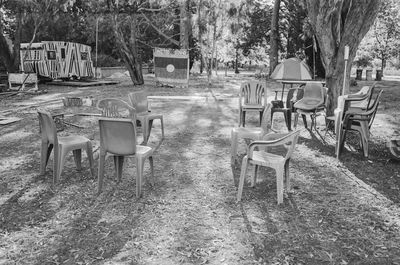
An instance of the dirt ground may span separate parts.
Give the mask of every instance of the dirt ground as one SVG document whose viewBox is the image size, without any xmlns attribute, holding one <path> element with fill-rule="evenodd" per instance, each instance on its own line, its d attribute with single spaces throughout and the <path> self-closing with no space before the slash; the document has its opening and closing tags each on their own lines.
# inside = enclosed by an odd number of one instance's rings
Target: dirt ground
<svg viewBox="0 0 400 265">
<path fill-rule="evenodd" d="M 275 171 L 262 168 L 256 187 L 251 189 L 246 182 L 242 202 L 236 202 L 237 185 L 240 173 L 240 162 L 230 166 L 230 130 L 237 125 L 238 109 L 237 95 L 241 81 L 255 78 L 244 74 L 225 77 L 221 74 L 214 78 L 212 86 L 207 86 L 205 76 L 192 76 L 189 88 L 156 86 L 153 76 L 147 74 L 145 86 L 132 87 L 128 78 L 121 78 L 116 86 L 77 87 L 40 85 L 49 93 L 38 95 L 1 96 L 0 115 L 19 117 L 24 120 L 0 128 L 0 264 L 298 264 L 400 264 L 400 192 L 399 162 L 392 159 L 385 142 L 400 131 L 399 81 L 389 80 L 378 82 L 377 89 L 384 89 L 379 110 L 372 130 L 369 159 L 363 158 L 356 136 L 351 136 L 339 162 L 334 155 L 335 138 L 330 132 L 326 134 L 323 119 L 318 119 L 318 132 L 303 129 L 290 166 L 292 192 L 286 195 L 283 205 L 277 206 Z M 44 177 L 39 175 L 40 141 L 36 107 L 45 107 L 53 113 L 75 114 L 81 112 L 98 112 L 95 108 L 88 106 L 64 108 L 60 99 L 64 97 L 121 98 L 126 100 L 128 92 L 145 88 L 149 89 L 152 112 L 164 114 L 166 137 L 154 155 L 155 184 L 144 183 L 142 199 L 135 196 L 135 167 L 132 159 L 126 159 L 120 184 L 114 177 L 114 167 L 110 158 L 107 162 L 103 193 L 97 195 L 97 176 L 91 176 L 86 157 L 83 154 L 83 171 L 77 171 L 71 155 L 68 158 L 59 182 L 52 187 L 52 157 Z M 93 116 L 66 116 L 65 121 L 82 127 L 68 126 L 60 135 L 79 134 L 87 136 L 93 141 L 95 157 L 98 152 L 99 138 L 97 118 Z M 155 146 L 161 138 L 159 123 L 155 123 L 150 141 Z M 277 113 L 274 117 L 274 127 L 285 132 L 283 116 Z M 275 90 L 281 89 L 279 84 L 268 80 L 269 97 L 273 98 Z M 247 115 L 247 126 L 256 126 L 256 115 Z M 245 153 L 246 146 L 244 141 L 240 143 L 238 162 Z M 149 178 L 150 171 L 146 161 L 144 175 Z M 362 81 L 352 91 L 372 82 Z M 301 121 L 299 127 L 304 128 Z"/>
</svg>

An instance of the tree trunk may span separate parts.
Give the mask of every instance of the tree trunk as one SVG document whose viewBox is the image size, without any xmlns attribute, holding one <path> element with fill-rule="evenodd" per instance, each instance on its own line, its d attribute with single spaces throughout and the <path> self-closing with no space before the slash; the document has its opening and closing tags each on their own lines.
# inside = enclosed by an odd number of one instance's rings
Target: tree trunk
<svg viewBox="0 0 400 265">
<path fill-rule="evenodd" d="M 201 18 L 201 14 L 202 0 L 199 0 L 199 2 L 197 6 L 197 15 L 198 33 L 198 42 L 200 61 L 200 74 L 204 73 L 203 72 L 204 65 L 203 61 L 202 48 L 202 33 Z"/>
<path fill-rule="evenodd" d="M 269 55 L 270 59 L 270 63 L 269 74 L 271 75 L 278 63 L 278 54 L 279 34 L 279 13 L 281 0 L 275 0 L 274 5 L 271 23 L 270 47 L 270 51 Z"/>
<path fill-rule="evenodd" d="M 235 74 L 238 74 L 239 73 L 238 64 L 238 58 L 239 54 L 238 49 L 237 47 L 235 50 Z"/>
<path fill-rule="evenodd" d="M 361 41 L 373 23 L 379 9 L 380 0 L 338 0 L 334 1 L 318 0 L 306 0 L 309 19 L 314 32 L 317 38 L 321 51 L 321 58 L 326 71 L 326 86 L 329 88 L 328 93 L 328 115 L 332 115 L 337 105 L 337 98 L 341 93 L 343 86 L 345 86 L 345 93 L 348 91 L 351 65 L 356 54 L 357 49 Z M 345 45 L 349 46 L 349 57 L 347 63 L 347 71 L 344 73 L 344 67 L 345 63 L 344 56 Z M 346 75 L 344 85 L 344 74 Z"/>
<path fill-rule="evenodd" d="M 119 51 L 126 66 L 130 74 L 131 79 L 134 85 L 140 85 L 144 84 L 144 81 L 141 69 L 141 61 L 138 52 L 136 41 L 136 29 L 137 23 L 135 14 L 132 16 L 129 43 L 127 44 L 123 34 L 119 28 L 118 17 L 114 16 L 113 26 L 116 39 L 118 46 Z"/>
<path fill-rule="evenodd" d="M 183 1 L 182 2 L 180 8 L 180 45 L 182 49 L 189 49 L 189 25 L 188 20 L 189 22 L 188 11 L 188 7 L 189 1 L 185 0 Z"/>
</svg>

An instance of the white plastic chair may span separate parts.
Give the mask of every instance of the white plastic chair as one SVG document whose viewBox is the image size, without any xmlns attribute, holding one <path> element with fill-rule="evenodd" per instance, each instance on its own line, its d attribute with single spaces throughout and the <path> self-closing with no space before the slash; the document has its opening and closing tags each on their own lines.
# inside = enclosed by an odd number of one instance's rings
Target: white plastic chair
<svg viewBox="0 0 400 265">
<path fill-rule="evenodd" d="M 262 120 L 262 116 L 267 103 L 267 91 L 265 87 L 261 82 L 255 81 L 249 81 L 241 84 L 239 95 L 239 126 L 245 127 L 245 116 L 247 111 L 256 111 L 260 113 L 260 125 Z"/>
<path fill-rule="evenodd" d="M 91 175 L 94 176 L 93 162 L 92 145 L 91 141 L 87 138 L 83 136 L 74 135 L 62 137 L 57 136 L 57 132 L 56 125 L 50 113 L 42 109 L 38 109 L 39 125 L 40 123 L 42 141 L 41 146 L 41 154 L 40 173 L 41 175 L 45 174 L 46 167 L 53 148 L 54 148 L 53 175 L 53 184 L 56 183 L 62 172 L 65 162 L 67 154 L 72 151 L 74 156 L 75 162 L 78 170 L 81 170 L 81 150 L 85 148 L 89 162 Z"/>
<path fill-rule="evenodd" d="M 254 172 L 252 178 L 251 187 L 254 187 L 256 183 L 257 173 L 259 166 L 264 166 L 272 168 L 276 170 L 277 194 L 277 200 L 278 204 L 283 203 L 284 183 L 286 181 L 286 190 L 290 191 L 289 162 L 294 150 L 299 136 L 300 130 L 287 134 L 266 134 L 261 141 L 255 141 L 249 145 L 249 149 L 247 155 L 243 157 L 237 196 L 237 200 L 241 201 L 245 177 L 246 177 L 249 164 L 254 165 Z M 283 146 L 287 149 L 285 154 L 277 154 L 268 151 L 268 148 L 276 146 Z"/>
<path fill-rule="evenodd" d="M 294 122 L 294 128 L 297 128 L 298 117 L 301 113 L 305 127 L 307 127 L 306 115 L 310 115 L 311 121 L 311 125 L 310 130 L 314 127 L 316 131 L 316 117 L 321 115 L 325 115 L 325 105 L 327 101 L 328 93 L 328 88 L 323 87 L 322 83 L 316 82 L 307 82 L 304 88 L 303 98 L 298 101 L 293 105 L 296 110 Z"/>
<path fill-rule="evenodd" d="M 144 89 L 140 91 L 137 91 L 129 93 L 129 99 L 132 106 L 136 111 L 136 119 L 139 120 L 143 129 L 144 140 L 143 144 L 147 144 L 149 139 L 154 120 L 160 120 L 160 124 L 161 128 L 162 136 L 160 143 L 164 138 L 164 130 L 163 115 L 151 113 L 147 97 L 147 93 Z"/>
<path fill-rule="evenodd" d="M 136 194 L 137 198 L 141 197 L 142 184 L 143 180 L 143 171 L 144 163 L 147 158 L 149 159 L 152 181 L 154 177 L 153 156 L 152 158 L 153 150 L 151 147 L 141 145 L 137 145 L 136 141 L 136 129 L 135 120 L 130 119 L 112 118 L 99 118 L 100 136 L 100 153 L 99 160 L 98 183 L 98 193 L 100 193 L 102 189 L 104 173 L 104 166 L 107 154 L 114 155 L 114 163 L 116 170 L 116 176 L 119 182 L 121 180 L 123 163 L 125 156 L 134 156 L 137 171 L 136 180 Z"/>
<path fill-rule="evenodd" d="M 261 127 L 236 127 L 231 130 L 231 163 L 234 164 L 237 153 L 238 145 L 240 139 L 261 140 L 264 135 L 272 131 L 271 124 L 271 110 L 272 106 L 269 102 L 265 108 L 262 116 Z"/>
</svg>

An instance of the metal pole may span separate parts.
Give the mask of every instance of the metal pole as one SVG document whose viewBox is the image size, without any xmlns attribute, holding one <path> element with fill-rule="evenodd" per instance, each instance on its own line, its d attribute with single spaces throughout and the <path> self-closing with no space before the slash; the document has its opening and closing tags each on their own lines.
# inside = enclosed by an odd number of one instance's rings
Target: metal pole
<svg viewBox="0 0 400 265">
<path fill-rule="evenodd" d="M 346 80 L 347 70 L 347 62 L 349 58 L 349 46 L 347 45 L 345 45 L 344 50 L 344 58 L 345 62 L 344 73 L 343 86 L 342 91 L 342 95 L 344 95 L 345 91 Z"/>
<path fill-rule="evenodd" d="M 345 91 L 346 80 L 347 70 L 347 60 L 345 60 L 344 74 L 343 85 L 342 91 L 341 95 L 344 95 Z"/>
<path fill-rule="evenodd" d="M 96 64 L 95 69 L 95 76 L 97 79 L 98 58 L 98 29 L 99 17 L 97 17 L 96 20 L 96 45 L 95 60 Z"/>
</svg>

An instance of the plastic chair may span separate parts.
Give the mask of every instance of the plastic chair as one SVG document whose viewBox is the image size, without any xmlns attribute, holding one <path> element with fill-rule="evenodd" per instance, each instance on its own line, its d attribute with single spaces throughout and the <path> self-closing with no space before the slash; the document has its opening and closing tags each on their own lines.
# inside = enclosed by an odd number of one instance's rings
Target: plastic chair
<svg viewBox="0 0 400 265">
<path fill-rule="evenodd" d="M 272 104 L 268 103 L 265 108 L 264 112 L 262 116 L 263 117 L 261 127 L 255 127 L 251 128 L 247 127 L 237 127 L 232 129 L 231 134 L 231 163 L 234 164 L 236 155 L 237 155 L 237 151 L 239 139 L 261 140 L 264 135 L 272 131 L 271 126 L 270 116 L 271 109 L 271 105 Z"/>
<path fill-rule="evenodd" d="M 56 183 L 62 172 L 65 162 L 67 153 L 72 151 L 78 171 L 81 170 L 81 150 L 85 148 L 89 162 L 91 175 L 94 176 L 93 162 L 92 145 L 91 141 L 87 137 L 74 135 L 62 137 L 58 137 L 56 125 L 50 113 L 42 109 L 38 109 L 38 115 L 41 132 L 42 143 L 41 146 L 41 154 L 40 173 L 41 175 L 45 174 L 47 164 L 52 151 L 54 148 L 53 177 L 53 184 Z"/>
<path fill-rule="evenodd" d="M 107 154 L 114 155 L 114 163 L 116 171 L 116 176 L 119 182 L 121 180 L 123 164 L 125 156 L 134 156 L 137 171 L 136 182 L 136 194 L 137 198 L 141 197 L 141 190 L 142 186 L 144 161 L 148 158 L 150 163 L 151 174 L 152 180 L 154 177 L 153 156 L 152 158 L 153 150 L 151 147 L 136 144 L 136 128 L 135 121 L 131 119 L 111 118 L 99 118 L 100 136 L 100 152 L 99 159 L 98 182 L 98 193 L 102 191 L 104 172 L 104 166 Z"/>
<path fill-rule="evenodd" d="M 120 99 L 114 98 L 105 98 L 98 101 L 96 107 L 101 111 L 101 115 L 104 117 L 113 118 L 129 118 L 133 120 L 134 121 L 136 121 L 136 110 L 126 102 Z"/>
<path fill-rule="evenodd" d="M 243 158 L 240 176 L 239 185 L 237 196 L 237 200 L 240 201 L 242 196 L 244 181 L 247 174 L 248 167 L 250 164 L 255 165 L 251 183 L 251 187 L 255 186 L 256 182 L 258 167 L 263 166 L 269 167 L 275 169 L 277 180 L 277 200 L 278 204 L 283 203 L 284 184 L 286 184 L 286 190 L 289 192 L 290 188 L 289 165 L 290 159 L 294 151 L 296 143 L 297 143 L 300 131 L 299 130 L 286 134 L 266 134 L 261 141 L 255 141 L 249 145 L 248 154 Z M 286 150 L 286 152 L 282 154 L 275 154 L 274 152 L 268 151 L 268 148 L 276 146 L 283 146 Z M 260 149 L 257 152 L 256 149 Z"/>
<path fill-rule="evenodd" d="M 365 110 L 360 109 L 351 111 L 347 111 L 346 105 L 344 111 L 344 118 L 341 120 L 337 136 L 336 150 L 336 156 L 338 160 L 340 155 L 340 154 L 344 146 L 347 131 L 357 131 L 360 135 L 361 144 L 363 151 L 364 157 L 368 157 L 368 145 L 370 132 L 370 128 L 373 122 L 379 105 L 379 101 L 383 90 L 381 90 L 376 97 L 373 104 Z"/>
<path fill-rule="evenodd" d="M 303 97 L 303 92 L 304 92 L 302 88 L 290 88 L 287 95 L 285 107 L 281 106 L 273 106 L 271 110 L 271 122 L 273 121 L 273 117 L 274 113 L 278 112 L 282 112 L 284 115 L 286 125 L 289 131 L 291 131 L 291 127 L 292 113 L 295 111 L 294 104 L 298 101 Z M 293 98 L 295 95 L 296 92 L 296 98 Z"/>
<path fill-rule="evenodd" d="M 306 115 L 310 115 L 311 121 L 311 131 L 314 126 L 316 131 L 316 117 L 325 114 L 325 104 L 327 101 L 327 88 L 323 87 L 322 83 L 316 82 L 307 82 L 304 88 L 303 98 L 294 104 L 294 108 L 296 109 L 295 119 L 294 123 L 294 127 L 297 128 L 298 117 L 301 113 L 305 127 L 307 127 Z"/>
<path fill-rule="evenodd" d="M 260 126 L 262 121 L 262 115 L 266 106 L 267 102 L 267 91 L 265 87 L 261 82 L 253 81 L 249 81 L 241 84 L 239 95 L 239 126 L 245 127 L 245 116 L 247 111 L 258 111 L 260 114 Z"/>
<path fill-rule="evenodd" d="M 112 118 L 130 118 L 134 120 L 136 120 L 136 110 L 126 102 L 120 99 L 112 98 L 105 98 L 98 101 L 96 106 L 101 112 L 102 116 Z"/>
<path fill-rule="evenodd" d="M 155 120 L 160 120 L 161 129 L 162 135 L 161 142 L 164 138 L 164 130 L 163 115 L 159 114 L 149 113 L 151 112 L 148 101 L 147 96 L 147 92 L 144 90 L 129 93 L 129 99 L 131 104 L 136 111 L 136 119 L 139 120 L 143 129 L 144 139 L 144 144 L 148 144 L 147 143 L 149 139 L 154 119 Z"/>
<path fill-rule="evenodd" d="M 374 82 L 373 86 L 365 86 L 360 89 L 357 93 L 340 96 L 338 98 L 338 105 L 334 112 L 335 134 L 338 135 L 338 131 L 342 120 L 344 116 L 344 110 L 346 107 L 346 111 L 355 111 L 364 110 L 368 108 L 371 104 L 372 97 L 374 90 L 375 84 Z"/>
</svg>

